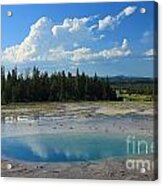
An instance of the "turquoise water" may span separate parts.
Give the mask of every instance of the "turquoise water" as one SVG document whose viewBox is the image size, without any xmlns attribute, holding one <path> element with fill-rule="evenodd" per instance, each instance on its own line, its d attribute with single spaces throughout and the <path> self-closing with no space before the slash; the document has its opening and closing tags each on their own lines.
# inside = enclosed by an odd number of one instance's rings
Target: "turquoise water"
<svg viewBox="0 0 163 186">
<path fill-rule="evenodd" d="M 103 116 L 83 118 L 78 119 L 68 115 L 63 117 L 56 117 L 54 116 L 50 117 L 38 116 L 40 117 L 23 116 L 16 118 L 6 118 L 1 121 L 2 125 L 2 138 L 1 142 L 2 146 L 1 150 L 2 154 L 2 158 L 16 159 L 17 160 L 32 162 L 70 162 L 83 161 L 98 160 L 103 158 L 112 157 L 117 157 L 128 156 L 127 152 L 126 141 L 127 136 L 124 136 L 122 130 L 122 135 L 118 136 L 105 131 L 105 129 L 109 129 L 109 124 L 116 128 L 116 123 L 121 123 L 125 131 L 128 126 L 144 126 L 153 125 L 153 119 L 149 117 L 145 116 L 132 115 L 118 116 L 108 116 L 110 117 Z M 54 131 L 55 134 L 43 134 L 23 135 L 28 130 L 31 132 L 37 130 L 45 133 L 50 130 Z M 78 134 L 74 130 L 79 131 L 83 128 L 86 128 L 85 132 Z M 68 131 L 59 133 L 61 134 L 56 134 L 56 129 L 57 131 Z M 88 133 L 87 131 L 92 131 Z M 20 136 L 21 133 L 23 136 Z M 144 138 L 143 136 L 141 140 Z"/>
<path fill-rule="evenodd" d="M 107 134 L 98 134 L 92 133 L 94 134 L 83 134 L 79 135 L 75 134 L 68 135 L 64 134 L 54 134 L 31 135 L 20 137 L 8 137 L 2 138 L 2 157 L 5 157 L 24 161 L 37 162 L 69 162 L 82 161 L 97 160 L 102 158 L 120 156 L 127 156 L 126 145 L 126 137 L 111 136 Z"/>
</svg>

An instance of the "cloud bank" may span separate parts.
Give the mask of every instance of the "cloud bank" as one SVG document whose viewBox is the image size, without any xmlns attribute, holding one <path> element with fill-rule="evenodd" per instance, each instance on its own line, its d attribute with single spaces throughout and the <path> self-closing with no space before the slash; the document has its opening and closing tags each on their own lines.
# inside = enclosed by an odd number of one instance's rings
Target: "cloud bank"
<svg viewBox="0 0 163 186">
<path fill-rule="evenodd" d="M 105 35 L 101 32 L 109 27 L 113 28 L 116 25 L 120 24 L 121 21 L 135 12 L 136 8 L 135 6 L 129 6 L 124 9 L 118 14 L 114 17 L 109 15 L 100 20 L 95 16 L 69 19 L 71 18 L 65 18 L 62 23 L 56 23 L 51 19 L 46 17 L 42 17 L 33 24 L 30 28 L 28 36 L 19 44 L 6 48 L 2 52 L 2 62 L 21 63 L 31 61 L 49 61 L 58 62 L 66 60 L 70 60 L 72 64 L 78 64 L 84 62 L 96 62 L 99 60 L 107 60 L 120 57 L 125 57 L 131 54 L 127 39 L 122 38 L 122 43 L 118 47 L 113 46 L 112 48 L 106 47 L 98 51 L 94 51 L 92 47 L 99 41 L 105 38 Z M 98 24 L 93 24 L 96 20 Z"/>
</svg>

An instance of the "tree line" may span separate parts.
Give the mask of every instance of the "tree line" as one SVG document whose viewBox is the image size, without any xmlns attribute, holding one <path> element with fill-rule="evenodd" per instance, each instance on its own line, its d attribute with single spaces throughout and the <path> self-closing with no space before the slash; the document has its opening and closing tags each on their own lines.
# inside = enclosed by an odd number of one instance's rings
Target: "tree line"
<svg viewBox="0 0 163 186">
<path fill-rule="evenodd" d="M 88 76 L 83 71 L 80 75 L 78 68 L 75 75 L 72 75 L 69 71 L 66 76 L 65 71 L 48 74 L 48 72 L 42 72 L 35 66 L 31 72 L 27 70 L 25 74 L 18 74 L 16 67 L 10 71 L 8 71 L 6 75 L 5 69 L 2 65 L 1 70 L 1 94 L 2 104 L 5 104 L 13 102 L 26 102 L 57 101 L 62 101 L 60 102 L 68 101 L 85 101 L 108 100 L 112 101 L 113 100 L 117 100 L 116 92 L 110 85 L 108 77 L 102 78 L 98 77 L 96 73 L 93 77 Z"/>
</svg>

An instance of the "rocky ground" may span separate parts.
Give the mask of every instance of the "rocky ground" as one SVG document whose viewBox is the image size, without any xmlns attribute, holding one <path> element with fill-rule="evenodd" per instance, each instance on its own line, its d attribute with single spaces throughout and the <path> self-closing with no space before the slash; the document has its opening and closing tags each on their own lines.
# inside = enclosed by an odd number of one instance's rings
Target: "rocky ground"
<svg viewBox="0 0 163 186">
<path fill-rule="evenodd" d="M 120 103 L 112 102 L 83 102 L 79 103 L 52 103 L 22 104 L 2 106 L 2 137 L 6 137 L 39 133 L 60 133 L 68 132 L 68 133 L 91 132 L 108 133 L 118 135 L 124 135 L 135 134 L 153 136 L 153 110 L 154 110 L 152 101 L 144 103 L 142 102 L 118 102 Z M 121 159 L 119 158 L 110 158 L 93 162 L 65 163 L 38 163 L 40 164 L 21 162 L 16 160 L 12 160 L 2 157 L 2 176 L 7 177 L 41 177 L 54 178 L 97 179 L 112 179 L 116 180 L 118 179 L 125 180 L 123 179 L 135 180 L 154 180 L 156 176 L 153 169 L 149 170 L 144 173 L 139 169 L 130 170 L 126 169 L 126 158 Z M 129 122 L 127 123 L 123 122 L 117 123 L 111 120 L 109 124 L 105 124 L 101 125 L 96 122 L 88 125 L 82 125 L 83 119 L 92 118 L 105 117 L 124 116 L 129 114 Z M 29 120 L 28 116 L 45 117 L 50 117 L 55 120 L 51 120 L 51 124 L 47 126 L 44 124 L 39 123 L 34 120 Z M 64 118 L 78 121 L 82 120 L 82 122 L 73 123 L 63 122 Z M 146 160 L 146 158 L 151 162 L 153 161 L 152 155 L 147 157 L 137 157 L 136 159 L 142 159 Z M 141 120 L 135 120 L 133 119 L 135 115 L 146 117 L 144 118 L 142 124 Z M 53 124 L 53 122 L 61 118 L 57 124 Z M 25 122 L 27 118 L 29 122 Z M 7 167 L 9 163 L 11 166 Z"/>
<path fill-rule="evenodd" d="M 37 178 L 35 177 L 42 178 L 55 178 L 76 179 L 95 179 L 116 180 L 148 180 L 148 181 L 157 179 L 157 176 L 153 170 L 148 171 L 146 168 L 146 172 L 142 172 L 141 165 L 138 169 L 128 170 L 126 167 L 126 159 L 109 159 L 102 160 L 95 162 L 90 162 L 72 163 L 74 164 L 68 163 L 52 163 L 48 164 L 42 163 L 38 164 L 22 163 L 14 161 L 8 160 L 2 160 L 2 176 L 7 177 L 26 177 Z M 11 169 L 7 170 L 8 164 L 12 165 Z M 152 157 L 148 157 L 148 161 L 149 159 L 152 163 Z"/>
</svg>

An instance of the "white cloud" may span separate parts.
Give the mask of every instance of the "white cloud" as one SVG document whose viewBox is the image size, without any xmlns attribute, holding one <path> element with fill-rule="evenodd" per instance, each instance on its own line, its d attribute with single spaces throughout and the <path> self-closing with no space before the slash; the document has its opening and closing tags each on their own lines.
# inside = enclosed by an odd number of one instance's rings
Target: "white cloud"
<svg viewBox="0 0 163 186">
<path fill-rule="evenodd" d="M 40 18 L 38 21 L 31 26 L 28 36 L 19 44 L 7 48 L 2 51 L 2 62 L 20 63 L 24 62 L 33 61 L 51 61 L 55 62 L 64 61 L 69 61 L 73 63 L 79 63 L 83 61 L 90 61 L 105 60 L 118 57 L 123 57 L 128 56 L 131 52 L 129 48 L 128 43 L 126 39 L 124 39 L 122 45 L 118 47 L 109 48 L 105 48 L 99 51 L 94 52 L 91 47 L 99 40 L 105 39 L 105 35 L 101 34 L 96 32 L 96 37 L 94 31 L 95 27 L 93 28 L 91 24 L 92 20 L 97 18 L 97 16 L 89 16 L 91 17 L 75 18 L 71 19 L 67 18 L 63 20 L 63 23 L 57 24 L 49 18 L 45 17 Z M 134 11 L 134 7 L 128 7 L 119 14 L 123 14 L 118 19 L 120 20 L 122 16 L 126 16 L 131 15 Z M 108 17 L 104 19 L 106 23 L 100 26 L 103 29 L 107 25 L 112 22 L 112 18 Z"/>
<path fill-rule="evenodd" d="M 87 29 L 86 24 L 89 20 L 89 18 L 87 17 L 85 17 L 80 19 L 76 18 L 71 19 L 67 18 L 65 19 L 62 25 L 54 25 L 54 27 L 52 29 L 53 35 L 56 36 L 59 34 L 57 33 L 63 30 L 61 29 L 64 29 L 71 33 L 74 33 L 80 31 L 82 29 L 87 30 L 88 28 Z"/>
<path fill-rule="evenodd" d="M 102 54 L 103 57 L 107 57 L 105 58 L 108 59 L 116 57 L 123 57 L 127 56 L 131 54 L 131 51 L 128 46 L 128 42 L 127 39 L 124 39 L 122 43 L 122 46 L 113 48 L 111 49 L 106 49 L 99 53 Z"/>
<path fill-rule="evenodd" d="M 93 52 L 90 48 L 80 48 L 73 51 L 69 53 L 72 61 L 78 63 L 82 61 L 87 61 L 91 63 L 92 61 L 105 60 L 121 57 L 125 57 L 131 54 L 131 50 L 129 49 L 127 40 L 125 39 L 124 39 L 121 46 L 117 47 L 109 48 L 111 49 L 105 49 L 97 52 Z"/>
<path fill-rule="evenodd" d="M 17 63 L 25 61 L 38 60 L 42 59 L 43 60 L 47 59 L 46 58 L 46 51 L 51 47 L 53 39 L 53 36 L 51 31 L 53 24 L 52 20 L 48 19 L 50 18 L 42 17 L 34 24 L 30 27 L 30 31 L 28 36 L 18 45 L 7 48 L 2 52 L 2 61 L 8 61 Z"/>
<path fill-rule="evenodd" d="M 92 17 L 85 17 L 83 18 L 79 18 L 81 19 L 75 18 L 71 19 L 67 18 L 63 21 L 63 24 L 53 26 L 52 31 L 54 38 L 54 45 L 53 47 L 61 45 L 65 48 L 68 49 L 72 49 L 74 45 L 74 43 L 76 43 L 80 46 L 93 44 L 91 43 L 95 41 L 98 39 L 100 39 L 100 36 L 98 37 L 95 36 L 93 32 L 87 24 L 92 20 Z"/>
<path fill-rule="evenodd" d="M 78 45 L 78 46 L 82 46 L 86 44 L 88 45 L 97 40 L 97 39 L 101 39 L 101 36 L 97 37 L 96 37 L 87 25 L 87 23 L 93 18 L 91 17 L 85 17 L 80 19 L 76 18 L 72 19 L 66 18 L 63 22 L 62 24 L 54 24 L 54 22 L 50 19 L 46 17 L 42 17 L 35 23 L 31 26 L 29 34 L 20 44 L 6 48 L 2 53 L 2 61 L 8 61 L 17 63 L 25 61 L 47 60 L 48 58 L 48 54 L 50 49 L 56 49 L 60 47 L 62 47 L 66 49 L 72 49 Z"/>
<path fill-rule="evenodd" d="M 99 21 L 99 30 L 103 30 L 107 27 L 112 25 L 115 21 L 115 18 L 110 16 L 110 15 L 106 16 L 104 19 L 100 20 Z"/>
<path fill-rule="evenodd" d="M 136 9 L 136 6 L 129 6 L 125 8 L 122 12 L 124 12 L 125 15 L 128 16 L 134 13 Z"/>
<path fill-rule="evenodd" d="M 89 48 L 81 47 L 83 48 L 79 48 L 71 52 L 71 60 L 75 62 L 80 62 L 82 60 L 89 60 L 93 57 L 92 54 L 93 56 L 91 49 Z"/>
<path fill-rule="evenodd" d="M 144 54 L 145 56 L 150 57 L 155 56 L 157 54 L 155 50 L 154 49 L 150 49 L 144 52 Z"/>
<path fill-rule="evenodd" d="M 116 25 L 120 24 L 120 23 L 124 18 L 129 16 L 133 14 L 136 11 L 137 7 L 135 6 L 129 6 L 127 7 L 120 12 L 120 13 L 113 17 L 114 16 L 108 15 L 104 18 L 101 20 L 99 20 L 98 25 L 99 30 L 103 30 L 107 28 L 107 27 L 111 27 L 113 29 Z"/>
<path fill-rule="evenodd" d="M 149 61 L 153 61 L 157 60 L 156 55 L 157 57 L 157 51 L 153 49 L 150 49 L 146 51 L 143 53 L 144 60 Z"/>
<path fill-rule="evenodd" d="M 131 54 L 131 50 L 129 49 L 128 42 L 126 39 L 124 39 L 121 46 L 117 47 L 110 48 L 106 49 L 96 52 L 92 51 L 92 49 L 90 48 L 83 47 L 75 49 L 76 50 L 64 50 L 64 48 L 51 49 L 48 53 L 48 60 L 51 61 L 51 60 L 54 61 L 58 62 L 61 61 L 67 61 L 71 62 L 72 65 L 77 65 L 83 62 L 91 63 L 103 60 L 106 60 L 104 61 L 111 59 L 116 58 L 129 56 Z"/>
</svg>

